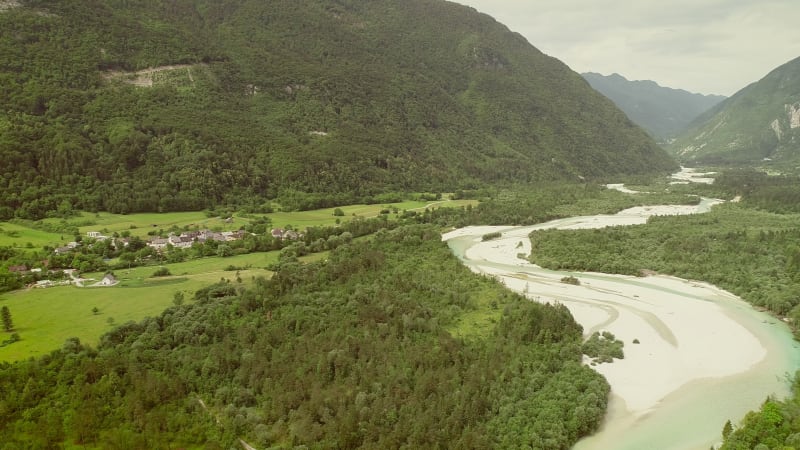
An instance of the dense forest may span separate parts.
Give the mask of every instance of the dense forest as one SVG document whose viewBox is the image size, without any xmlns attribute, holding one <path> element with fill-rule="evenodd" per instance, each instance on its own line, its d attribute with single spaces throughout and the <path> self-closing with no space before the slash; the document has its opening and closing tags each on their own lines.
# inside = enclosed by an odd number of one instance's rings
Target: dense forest
<svg viewBox="0 0 800 450">
<path fill-rule="evenodd" d="M 521 37 L 490 18 L 464 6 L 439 0 L 381 1 L 318 0 L 142 1 L 113 0 L 63 1 L 24 0 L 0 11 L 0 191 L 0 219 L 64 216 L 75 210 L 122 212 L 196 210 L 219 205 L 236 205 L 264 211 L 273 199 L 288 210 L 375 201 L 385 192 L 470 190 L 490 183 L 580 179 L 620 174 L 662 172 L 676 168 L 675 163 L 620 111 L 560 62 L 539 52 Z"/>
<path fill-rule="evenodd" d="M 258 279 L 251 288 L 225 280 L 197 292 L 193 303 L 169 308 L 161 316 L 121 326 L 103 337 L 95 350 L 72 339 L 45 358 L 0 366 L 0 439 L 3 449 L 57 448 L 65 442 L 89 448 L 119 449 L 192 447 L 231 448 L 240 438 L 260 447 L 359 448 L 569 448 L 579 437 L 595 431 L 605 411 L 609 386 L 602 377 L 581 363 L 582 330 L 563 306 L 538 305 L 506 290 L 492 279 L 473 276 L 450 252 L 434 227 L 428 225 L 415 225 L 377 232 L 373 239 L 338 247 L 326 261 L 303 265 L 287 260 L 270 280 Z M 492 333 L 454 336 L 461 316 L 490 301 L 501 313 Z"/>
</svg>

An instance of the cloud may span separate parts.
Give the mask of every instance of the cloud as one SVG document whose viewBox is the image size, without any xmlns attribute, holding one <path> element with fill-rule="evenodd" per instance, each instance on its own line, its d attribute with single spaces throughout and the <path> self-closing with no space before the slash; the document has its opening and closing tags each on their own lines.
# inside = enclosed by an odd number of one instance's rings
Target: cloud
<svg viewBox="0 0 800 450">
<path fill-rule="evenodd" d="M 544 52 L 560 59 L 579 72 L 619 73 L 631 79 L 651 79 L 663 85 L 705 93 L 731 94 L 750 83 L 756 81 L 778 66 L 800 55 L 800 8 L 795 0 L 676 0 L 670 1 L 640 0 L 636 2 L 618 0 L 604 1 L 581 0 L 537 1 L 515 0 L 460 0 L 464 3 L 490 15 L 527 38 L 529 42 Z"/>
</svg>

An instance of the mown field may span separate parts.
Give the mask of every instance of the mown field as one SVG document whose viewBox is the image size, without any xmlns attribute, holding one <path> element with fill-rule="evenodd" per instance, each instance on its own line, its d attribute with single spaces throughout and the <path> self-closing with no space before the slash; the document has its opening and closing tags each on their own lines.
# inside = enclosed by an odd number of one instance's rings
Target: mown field
<svg viewBox="0 0 800 450">
<path fill-rule="evenodd" d="M 18 224 L 6 222 L 0 222 L 0 246 L 34 249 L 40 249 L 45 246 L 51 246 L 51 247 L 63 245 L 73 239 L 73 236 L 47 232 Z"/>
<path fill-rule="evenodd" d="M 250 284 L 254 277 L 271 275 L 264 267 L 277 260 L 278 252 L 248 254 L 226 258 L 212 257 L 165 265 L 172 275 L 165 277 L 151 277 L 158 266 L 140 267 L 114 272 L 120 282 L 114 287 L 89 287 L 92 281 L 85 281 L 86 287 L 58 286 L 45 289 L 29 289 L 11 292 L 0 296 L 0 303 L 8 307 L 12 314 L 15 330 L 23 340 L 0 348 L 0 361 L 13 361 L 41 355 L 60 347 L 67 338 L 78 337 L 82 342 L 96 344 L 100 336 L 115 325 L 159 314 L 172 304 L 176 292 L 183 292 L 186 301 L 190 301 L 196 290 L 224 278 L 234 283 Z M 101 272 L 82 275 L 97 280 L 103 277 Z M 250 268 L 238 271 L 224 269 L 230 266 Z M 9 333 L 2 333 L 3 339 Z"/>
</svg>

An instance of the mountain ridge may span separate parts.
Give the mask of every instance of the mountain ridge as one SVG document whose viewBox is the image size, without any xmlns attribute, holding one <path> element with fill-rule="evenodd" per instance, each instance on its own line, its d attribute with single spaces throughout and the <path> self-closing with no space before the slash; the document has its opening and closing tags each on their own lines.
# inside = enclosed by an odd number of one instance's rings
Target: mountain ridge
<svg viewBox="0 0 800 450">
<path fill-rule="evenodd" d="M 256 0 L 145 2 L 98 0 L 80 2 L 30 0 L 0 14 L 0 25 L 9 31 L 0 42 L 1 101 L 8 107 L 0 116 L 0 156 L 10 163 L 2 172 L 0 217 L 38 218 L 72 209 L 119 212 L 197 210 L 224 203 L 263 210 L 275 199 L 284 207 L 318 207 L 368 200 L 383 193 L 468 188 L 487 183 L 536 182 L 674 170 L 675 163 L 606 99 L 596 94 L 563 63 L 540 52 L 517 33 L 469 7 L 433 0 L 357 2 L 279 1 L 266 5 Z M 109 76 L 163 66 L 190 64 L 193 68 L 147 74 L 136 86 L 133 75 Z"/>
<path fill-rule="evenodd" d="M 679 159 L 688 163 L 728 165 L 762 165 L 769 162 L 797 164 L 800 160 L 800 58 L 795 58 L 769 72 L 764 78 L 750 84 L 696 119 L 689 128 L 668 150 Z"/>
<path fill-rule="evenodd" d="M 636 123 L 644 128 L 652 136 L 660 142 L 666 142 L 674 138 L 698 116 L 724 99 L 724 96 L 699 94 L 680 89 L 662 86 L 651 80 L 629 80 L 616 72 L 607 76 L 594 72 L 587 72 L 582 74 L 592 87 L 609 98 Z"/>
</svg>

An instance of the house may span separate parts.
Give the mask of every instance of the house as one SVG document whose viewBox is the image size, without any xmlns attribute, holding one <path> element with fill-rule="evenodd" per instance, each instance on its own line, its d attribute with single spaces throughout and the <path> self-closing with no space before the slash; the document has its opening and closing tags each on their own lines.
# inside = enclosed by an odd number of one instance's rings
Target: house
<svg viewBox="0 0 800 450">
<path fill-rule="evenodd" d="M 147 245 L 157 250 L 161 250 L 167 247 L 170 243 L 169 239 L 161 238 L 156 238 L 149 241 Z"/>
<path fill-rule="evenodd" d="M 206 230 L 203 234 L 204 240 L 210 240 L 223 242 L 227 240 L 226 239 L 225 237 L 222 233 L 214 232 Z"/>
<path fill-rule="evenodd" d="M 286 230 L 279 228 L 274 228 L 271 232 L 273 238 L 278 239 L 298 240 L 303 235 L 293 230 Z"/>
<path fill-rule="evenodd" d="M 99 238 L 104 237 L 100 232 L 96 231 L 90 231 L 86 233 L 87 237 L 97 239 L 101 239 Z"/>
<path fill-rule="evenodd" d="M 188 231 L 190 232 L 185 232 L 181 234 L 181 237 L 187 237 L 193 240 L 198 238 L 201 234 L 201 232 L 199 231 Z"/>
<path fill-rule="evenodd" d="M 124 238 L 115 238 L 112 242 L 112 243 L 115 248 L 115 249 L 119 249 L 123 247 L 128 247 L 130 244 L 131 240 L 132 239 L 123 237 Z"/>
<path fill-rule="evenodd" d="M 173 247 L 178 248 L 190 248 L 194 240 L 190 237 L 182 235 L 178 236 L 171 234 L 167 239 L 169 243 L 173 245 Z"/>
<path fill-rule="evenodd" d="M 112 273 L 106 273 L 102 280 L 97 283 L 97 286 L 112 286 L 116 284 L 118 282 Z"/>
<path fill-rule="evenodd" d="M 58 254 L 62 254 L 67 253 L 73 250 L 73 247 L 67 246 L 63 246 L 65 247 L 59 247 L 55 249 L 54 248 L 54 253 Z"/>
<path fill-rule="evenodd" d="M 247 233 L 243 230 L 238 230 L 236 231 L 226 231 L 221 233 L 227 242 L 228 241 L 233 241 L 243 239 Z"/>
</svg>

